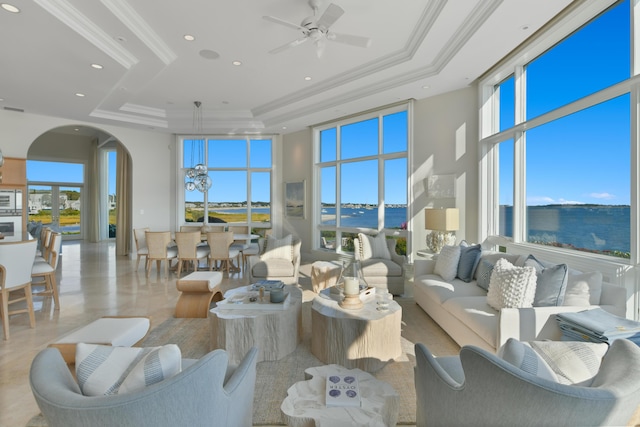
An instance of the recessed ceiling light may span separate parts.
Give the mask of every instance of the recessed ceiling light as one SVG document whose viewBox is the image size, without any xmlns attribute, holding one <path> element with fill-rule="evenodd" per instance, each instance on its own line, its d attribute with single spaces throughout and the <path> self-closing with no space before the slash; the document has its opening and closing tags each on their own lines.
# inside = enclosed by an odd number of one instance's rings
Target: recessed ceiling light
<svg viewBox="0 0 640 427">
<path fill-rule="evenodd" d="M 428 89 L 431 87 L 428 85 L 424 85 L 423 84 L 422 89 Z"/>
<path fill-rule="evenodd" d="M 231 63 L 235 66 L 239 66 L 242 65 L 242 62 L 238 60 L 236 60 Z"/>
<path fill-rule="evenodd" d="M 282 129 L 285 130 L 288 128 L 285 126 L 283 126 Z"/>
<path fill-rule="evenodd" d="M 75 95 L 78 97 L 85 97 L 85 94 L 81 93 L 76 93 Z"/>
<path fill-rule="evenodd" d="M 305 76 L 307 77 L 304 77 L 305 82 L 306 81 L 310 81 L 312 78 L 309 76 Z"/>
<path fill-rule="evenodd" d="M 4 101 L 4 98 L 0 98 L 0 102 Z"/>
<path fill-rule="evenodd" d="M 75 131 L 77 132 L 81 130 L 78 128 L 74 128 L 74 132 Z"/>
<path fill-rule="evenodd" d="M 0 6 L 5 10 L 12 13 L 18 13 L 21 11 L 16 6 L 6 3 L 1 3 Z"/>
<path fill-rule="evenodd" d="M 99 64 L 95 63 L 92 63 L 91 66 L 92 68 L 97 69 L 103 69 L 103 66 Z"/>
<path fill-rule="evenodd" d="M 194 41 L 195 39 L 194 35 L 186 34 L 183 36 L 185 40 L 190 41 Z"/>
</svg>

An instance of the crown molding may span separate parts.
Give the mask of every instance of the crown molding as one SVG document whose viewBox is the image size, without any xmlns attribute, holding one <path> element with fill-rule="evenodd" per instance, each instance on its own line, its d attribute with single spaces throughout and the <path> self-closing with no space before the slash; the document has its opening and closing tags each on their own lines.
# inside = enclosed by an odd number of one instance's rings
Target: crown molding
<svg viewBox="0 0 640 427">
<path fill-rule="evenodd" d="M 124 0 L 100 0 L 122 23 L 146 45 L 166 66 L 170 64 L 178 57 L 137 12 Z"/>
<path fill-rule="evenodd" d="M 33 1 L 48 12 L 109 56 L 114 60 L 127 69 L 129 69 L 139 61 L 135 56 L 125 49 L 111 37 L 103 31 L 98 26 L 65 0 L 35 0 Z"/>
<path fill-rule="evenodd" d="M 126 103 L 120 107 L 120 110 L 132 113 L 140 114 L 144 115 L 153 116 L 164 118 L 166 118 L 166 110 L 134 104 Z"/>
<path fill-rule="evenodd" d="M 127 114 L 113 112 L 104 110 L 96 109 L 88 115 L 92 117 L 106 119 L 115 121 L 131 123 L 148 126 L 160 128 L 168 128 L 168 122 L 164 120 L 140 117 Z"/>
</svg>

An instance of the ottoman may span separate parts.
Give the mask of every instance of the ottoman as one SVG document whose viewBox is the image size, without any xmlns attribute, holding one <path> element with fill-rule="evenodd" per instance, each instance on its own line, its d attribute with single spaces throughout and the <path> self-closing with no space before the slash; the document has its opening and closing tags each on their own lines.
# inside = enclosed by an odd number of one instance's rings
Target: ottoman
<svg viewBox="0 0 640 427">
<path fill-rule="evenodd" d="M 175 308 L 175 318 L 207 318 L 210 305 L 212 300 L 217 301 L 222 301 L 222 294 L 219 286 L 222 280 L 222 273 L 209 271 L 197 271 L 177 280 L 176 284 L 177 290 L 181 292 Z"/>
</svg>

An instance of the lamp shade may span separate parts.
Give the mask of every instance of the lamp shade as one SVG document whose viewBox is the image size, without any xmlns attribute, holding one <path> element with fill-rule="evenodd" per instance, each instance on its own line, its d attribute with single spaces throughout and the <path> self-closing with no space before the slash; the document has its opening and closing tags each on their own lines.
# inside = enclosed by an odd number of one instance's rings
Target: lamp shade
<svg viewBox="0 0 640 427">
<path fill-rule="evenodd" d="M 446 208 L 444 209 L 425 209 L 425 229 L 429 230 L 448 231 L 455 231 L 459 229 L 459 210 L 456 208 Z"/>
</svg>

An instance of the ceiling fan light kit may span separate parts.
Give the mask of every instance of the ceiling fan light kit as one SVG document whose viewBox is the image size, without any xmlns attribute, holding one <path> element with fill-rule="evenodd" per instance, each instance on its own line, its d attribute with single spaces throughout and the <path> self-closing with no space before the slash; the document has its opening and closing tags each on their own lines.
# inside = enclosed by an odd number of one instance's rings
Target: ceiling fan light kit
<svg viewBox="0 0 640 427">
<path fill-rule="evenodd" d="M 317 18 L 319 9 L 321 4 L 321 0 L 309 0 L 309 4 L 313 11 L 313 15 L 303 19 L 300 25 L 295 24 L 277 17 L 269 16 L 263 16 L 264 19 L 287 27 L 302 31 L 303 36 L 286 44 L 271 50 L 269 53 L 274 54 L 278 53 L 290 48 L 298 46 L 304 43 L 309 39 L 313 41 L 316 46 L 316 54 L 320 58 L 324 52 L 327 40 L 359 47 L 365 48 L 370 46 L 371 42 L 369 38 L 360 36 L 336 33 L 329 29 L 345 12 L 341 7 L 333 3 L 329 5 L 321 16 Z"/>
</svg>

